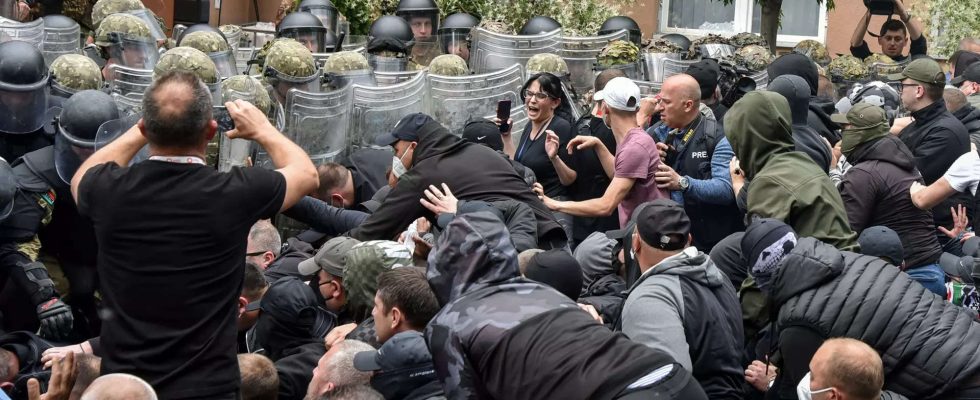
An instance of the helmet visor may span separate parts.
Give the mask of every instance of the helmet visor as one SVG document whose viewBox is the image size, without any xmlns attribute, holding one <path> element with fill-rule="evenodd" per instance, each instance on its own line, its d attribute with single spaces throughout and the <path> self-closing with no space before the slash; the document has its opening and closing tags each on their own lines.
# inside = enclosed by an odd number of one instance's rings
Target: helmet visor
<svg viewBox="0 0 980 400">
<path fill-rule="evenodd" d="M 219 75 L 222 79 L 230 77 L 238 74 L 236 61 L 233 53 L 230 49 L 226 51 L 211 53 L 209 55 L 215 65 Z"/>
<path fill-rule="evenodd" d="M 57 126 L 58 133 L 55 138 L 55 165 L 58 176 L 67 184 L 68 184 L 82 162 L 84 162 L 95 150 L 95 140 L 87 140 L 73 136 L 59 124 Z"/>
<path fill-rule="evenodd" d="M 109 47 L 110 58 L 114 59 L 116 63 L 125 67 L 144 70 L 152 70 L 156 64 L 160 56 L 155 42 L 148 39 L 129 37 L 117 37 L 113 44 Z"/>
<path fill-rule="evenodd" d="M 440 45 L 443 53 L 448 54 L 454 54 L 468 61 L 470 49 L 470 36 L 468 31 L 458 30 L 453 30 L 449 31 L 443 31 L 439 36 Z"/>
<path fill-rule="evenodd" d="M 320 53 L 324 51 L 325 43 L 325 31 L 319 29 L 305 28 L 299 29 L 286 29 L 281 32 L 281 37 L 292 38 L 298 41 L 313 53 Z"/>
<path fill-rule="evenodd" d="M 40 84 L 28 85 L 0 85 L 0 117 L 0 132 L 15 134 L 23 134 L 32 133 L 43 127 L 46 121 L 48 80 L 46 76 Z"/>
</svg>

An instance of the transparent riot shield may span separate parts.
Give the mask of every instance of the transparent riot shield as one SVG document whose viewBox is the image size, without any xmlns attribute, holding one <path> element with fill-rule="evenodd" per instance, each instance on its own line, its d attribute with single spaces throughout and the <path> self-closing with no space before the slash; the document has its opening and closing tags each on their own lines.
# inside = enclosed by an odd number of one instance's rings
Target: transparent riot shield
<svg viewBox="0 0 980 400">
<path fill-rule="evenodd" d="M 17 20 L 19 16 L 19 11 L 18 6 L 19 0 L 0 0 L 0 18 L 5 18 L 11 20 Z"/>
<path fill-rule="evenodd" d="M 217 169 L 221 172 L 228 172 L 234 167 L 243 167 L 247 165 L 249 158 L 255 159 L 254 149 L 258 144 L 246 139 L 231 139 L 227 137 L 226 133 L 235 128 L 234 123 L 224 106 L 215 106 L 213 112 L 213 116 L 218 125 L 218 142 Z"/>
<path fill-rule="evenodd" d="M 220 78 L 224 79 L 239 74 L 237 63 L 234 54 L 231 50 L 226 50 L 226 51 L 210 53 L 208 55 L 214 63 Z"/>
<path fill-rule="evenodd" d="M 236 66 L 236 70 L 247 74 L 250 72 L 251 66 L 249 63 L 254 57 L 258 50 L 258 49 L 250 47 L 244 47 L 236 49 L 234 52 Z"/>
<path fill-rule="evenodd" d="M 640 81 L 634 80 L 634 83 L 640 88 L 641 98 L 651 98 L 657 96 L 660 92 L 662 88 L 662 83 L 660 82 Z"/>
<path fill-rule="evenodd" d="M 470 67 L 475 73 L 479 74 L 502 70 L 507 68 L 514 64 L 524 65 L 531 56 L 541 53 L 557 53 L 561 46 L 561 29 L 537 35 L 506 35 L 493 32 L 480 28 L 475 28 L 471 31 L 472 39 L 472 44 L 469 62 Z"/>
<path fill-rule="evenodd" d="M 454 54 L 464 59 L 464 61 L 469 61 L 471 45 L 470 40 L 470 34 L 469 30 L 451 30 L 437 34 L 441 51 L 446 54 Z"/>
<path fill-rule="evenodd" d="M 643 69 L 642 65 L 639 61 L 635 63 L 617 65 L 606 67 L 601 67 L 597 65 L 594 68 L 596 74 L 608 69 L 616 69 L 620 70 L 629 78 L 633 80 L 640 80 L 644 78 Z"/>
<path fill-rule="evenodd" d="M 497 102 L 504 100 L 511 100 L 511 116 L 514 125 L 513 132 L 519 132 L 527 122 L 527 115 L 520 94 L 525 78 L 520 65 L 515 64 L 506 69 L 479 75 L 459 76 L 446 76 L 428 75 L 428 82 L 430 93 L 430 104 L 431 116 L 446 127 L 454 135 L 461 135 L 466 122 L 475 118 L 484 118 L 492 120 L 496 116 Z"/>
<path fill-rule="evenodd" d="M 344 51 L 363 51 L 367 47 L 368 37 L 364 35 L 346 35 L 343 40 L 342 49 Z"/>
<path fill-rule="evenodd" d="M 158 41 L 163 41 L 167 39 L 165 34 L 158 21 L 154 16 L 149 9 L 142 9 L 138 10 L 131 10 L 124 12 L 126 13 L 138 17 L 149 27 L 152 38 Z"/>
<path fill-rule="evenodd" d="M 406 57 L 389 57 L 370 54 L 367 58 L 370 66 L 376 72 L 403 72 L 408 71 L 408 63 L 409 59 Z"/>
<path fill-rule="evenodd" d="M 606 46 L 612 40 L 626 40 L 629 31 L 621 30 L 606 35 L 587 37 L 575 37 L 565 36 L 561 38 L 561 47 L 558 53 L 565 61 L 568 66 L 571 84 L 577 93 L 585 93 L 593 89 L 594 81 L 593 67 L 597 60 L 596 58 L 602 48 Z"/>
<path fill-rule="evenodd" d="M 429 39 L 423 40 L 416 40 L 412 48 L 411 57 L 411 61 L 420 66 L 428 66 L 431 61 L 436 57 L 444 53 L 443 52 L 439 42 L 435 36 L 434 36 Z"/>
<path fill-rule="evenodd" d="M 124 96 L 141 100 L 145 91 L 149 87 L 153 80 L 153 74 L 152 70 L 130 68 L 118 64 L 110 66 L 109 83 L 110 92 Z"/>
<path fill-rule="evenodd" d="M 352 109 L 352 87 L 346 87 L 339 90 L 323 93 L 316 93 L 293 90 L 288 93 L 286 109 L 286 136 L 306 151 L 315 165 L 321 165 L 327 162 L 335 161 L 347 150 L 347 132 L 350 125 L 350 120 Z"/>
<path fill-rule="evenodd" d="M 80 28 L 76 23 L 74 26 L 62 28 L 50 27 L 46 27 L 41 49 L 47 64 L 49 65 L 58 57 L 65 54 L 80 54 L 81 50 L 80 32 Z"/>
<path fill-rule="evenodd" d="M 685 73 L 688 68 L 692 65 L 697 63 L 700 60 L 685 60 L 663 59 L 662 62 L 663 71 L 662 74 L 663 79 L 666 79 L 674 75 Z"/>
<path fill-rule="evenodd" d="M 682 53 L 642 53 L 641 57 L 644 67 L 644 72 L 645 80 L 649 82 L 661 82 L 665 79 L 664 72 L 664 60 L 670 60 L 681 61 Z"/>
<path fill-rule="evenodd" d="M 890 74 L 899 74 L 909 62 L 908 58 L 907 60 L 901 62 L 889 63 L 875 62 L 868 66 L 869 74 L 869 79 L 876 80 L 887 81 Z"/>
<path fill-rule="evenodd" d="M 390 147 L 377 147 L 374 143 L 375 138 L 379 135 L 390 131 L 401 118 L 409 114 L 421 112 L 428 112 L 428 96 L 427 73 L 423 70 L 413 79 L 396 85 L 384 87 L 370 87 L 358 85 L 352 85 L 353 102 L 348 141 L 352 152 L 367 151 L 372 149 L 391 152 Z"/>
<path fill-rule="evenodd" d="M 374 73 L 369 69 L 360 70 L 324 73 L 324 85 L 330 90 L 337 90 L 353 84 L 357 84 L 363 86 L 378 86 Z"/>
<path fill-rule="evenodd" d="M 95 151 L 100 150 L 113 141 L 125 134 L 129 129 L 134 127 L 141 117 L 141 114 L 133 114 L 103 123 L 99 128 L 98 132 L 95 139 Z M 144 145 L 130 161 L 128 165 L 132 166 L 149 158 L 149 145 Z"/>
<path fill-rule="evenodd" d="M 422 71 L 413 71 L 387 72 L 377 71 L 373 73 L 377 86 L 393 86 L 411 80 L 417 76 Z"/>
<path fill-rule="evenodd" d="M 111 93 L 113 98 L 121 115 L 129 115 L 140 114 L 142 111 L 142 96 L 130 95 L 123 95 L 116 93 Z"/>
<path fill-rule="evenodd" d="M 23 23 L 3 18 L 0 18 L 0 43 L 15 40 L 24 41 L 32 44 L 40 50 L 43 50 L 42 45 L 45 33 L 43 23 L 43 19 L 39 18 L 33 21 Z"/>
<path fill-rule="evenodd" d="M 117 65 L 134 69 L 147 70 L 152 70 L 155 66 L 160 56 L 154 39 L 119 35 L 111 32 L 110 36 L 113 43 L 109 48 L 109 57 L 114 60 Z"/>
<path fill-rule="evenodd" d="M 704 44 L 700 46 L 701 54 L 702 58 L 712 58 L 717 59 L 734 56 L 735 51 L 735 47 L 727 44 L 722 44 L 713 43 L 709 44 Z"/>
<path fill-rule="evenodd" d="M 769 81 L 769 76 L 767 71 L 763 70 L 749 75 L 749 77 L 756 81 L 756 90 L 764 90 L 767 88 Z"/>
<path fill-rule="evenodd" d="M 337 33 L 338 19 L 338 14 L 336 10 L 332 10 L 326 7 L 318 6 L 312 6 L 299 11 L 305 11 L 310 13 L 317 17 L 328 31 Z"/>
</svg>

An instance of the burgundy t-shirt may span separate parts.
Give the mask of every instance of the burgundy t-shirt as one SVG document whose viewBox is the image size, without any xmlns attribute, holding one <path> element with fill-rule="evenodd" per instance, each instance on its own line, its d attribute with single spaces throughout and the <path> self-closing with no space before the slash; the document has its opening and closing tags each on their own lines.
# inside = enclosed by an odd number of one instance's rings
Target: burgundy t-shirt
<svg viewBox="0 0 980 400">
<path fill-rule="evenodd" d="M 627 134 L 624 140 L 618 146 L 615 157 L 615 178 L 630 178 L 635 180 L 633 186 L 618 207 L 620 227 L 625 227 L 636 207 L 643 203 L 660 198 L 669 198 L 667 192 L 658 188 L 654 176 L 660 162 L 659 154 L 654 141 L 645 131 L 638 127 L 634 127 Z"/>
</svg>

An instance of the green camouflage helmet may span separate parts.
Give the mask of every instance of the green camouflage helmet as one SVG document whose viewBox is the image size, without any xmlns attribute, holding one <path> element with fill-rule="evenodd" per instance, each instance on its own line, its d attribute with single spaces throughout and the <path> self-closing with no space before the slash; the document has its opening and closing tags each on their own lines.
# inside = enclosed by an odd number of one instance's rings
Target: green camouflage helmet
<svg viewBox="0 0 980 400">
<path fill-rule="evenodd" d="M 468 67 L 465 61 L 459 56 L 452 54 L 446 54 L 435 57 L 430 63 L 429 66 L 430 73 L 437 75 L 448 76 L 458 76 L 465 75 L 469 73 Z"/>
<path fill-rule="evenodd" d="M 852 81 L 863 79 L 868 76 L 868 68 L 860 59 L 851 55 L 841 55 L 833 60 L 827 67 L 827 72 L 833 82 Z"/>
<path fill-rule="evenodd" d="M 324 64 L 324 73 L 336 73 L 352 71 L 365 70 L 371 69 L 367 59 L 359 52 L 353 51 L 341 51 L 330 55 L 326 60 Z"/>
<path fill-rule="evenodd" d="M 162 55 L 154 68 L 154 78 L 158 77 L 168 72 L 175 71 L 189 72 L 197 76 L 206 84 L 211 85 L 218 82 L 219 76 L 216 66 L 209 56 L 199 50 L 189 47 L 178 47 L 167 51 Z"/>
<path fill-rule="evenodd" d="M 125 36 L 152 39 L 152 34 L 149 27 L 138 17 L 128 14 L 117 14 L 110 15 L 104 19 L 97 29 L 94 40 L 96 45 L 101 46 L 109 46 L 112 44 L 109 33 L 117 33 Z"/>
<path fill-rule="evenodd" d="M 728 39 L 723 36 L 715 34 L 707 34 L 709 35 L 693 40 L 689 48 L 689 57 L 693 59 L 699 58 L 701 55 L 701 46 L 708 44 L 730 44 Z"/>
<path fill-rule="evenodd" d="M 751 45 L 755 45 L 764 47 L 768 49 L 768 43 L 765 38 L 760 35 L 752 33 L 747 32 L 743 32 L 735 35 L 729 40 L 729 44 L 739 48 Z"/>
<path fill-rule="evenodd" d="M 74 91 L 89 90 L 89 89 L 96 90 L 101 89 L 103 82 L 103 78 L 101 70 L 95 62 L 86 56 L 78 54 L 66 54 L 60 56 L 53 61 L 50 68 L 51 74 L 55 82 L 61 86 Z"/>
<path fill-rule="evenodd" d="M 249 75 L 235 75 L 230 77 L 222 82 L 222 99 L 228 100 L 235 99 L 242 99 L 250 102 L 268 116 L 271 110 L 272 102 L 268 92 L 259 80 Z"/>
<path fill-rule="evenodd" d="M 737 65 L 740 65 L 752 71 L 760 71 L 765 70 L 772 61 L 773 57 L 768 48 L 758 45 L 748 45 L 737 50 L 734 56 L 734 60 Z"/>
<path fill-rule="evenodd" d="M 121 13 L 128 11 L 140 10 L 145 8 L 140 0 L 99 0 L 93 5 L 91 14 L 92 22 L 95 27 L 99 27 L 102 21 L 112 14 Z"/>
<path fill-rule="evenodd" d="M 792 50 L 794 52 L 806 56 L 819 65 L 824 66 L 828 65 L 830 62 L 830 56 L 825 46 L 820 42 L 812 39 L 808 39 L 799 42 Z"/>
<path fill-rule="evenodd" d="M 311 52 L 304 45 L 293 39 L 289 38 L 280 38 L 275 40 L 266 55 L 264 68 L 272 68 L 278 73 L 293 77 L 307 77 L 312 75 L 317 71 L 317 66 Z"/>
<path fill-rule="evenodd" d="M 597 57 L 597 64 L 601 67 L 608 67 L 636 63 L 639 59 L 639 48 L 633 43 L 629 41 L 619 40 L 614 40 L 601 49 Z"/>
<path fill-rule="evenodd" d="M 565 60 L 556 54 L 548 53 L 540 53 L 531 57 L 526 64 L 526 70 L 530 73 L 538 73 L 547 72 L 560 77 L 565 76 L 569 74 L 569 69 Z"/>
<path fill-rule="evenodd" d="M 197 31 L 188 34 L 181 39 L 180 46 L 187 47 L 191 47 L 201 51 L 207 54 L 229 50 L 230 48 L 227 42 L 222 36 L 215 32 L 211 31 Z"/>
<path fill-rule="evenodd" d="M 870 66 L 875 63 L 886 64 L 897 64 L 894 60 L 888 56 L 880 53 L 874 53 L 864 59 L 864 65 Z"/>
<path fill-rule="evenodd" d="M 651 39 L 643 43 L 643 48 L 644 52 L 649 53 L 674 53 L 678 54 L 684 52 L 681 48 L 672 42 L 667 40 L 659 39 Z"/>
<path fill-rule="evenodd" d="M 238 36 L 242 34 L 242 28 L 237 25 L 229 24 L 227 25 L 222 25 L 218 27 L 221 32 L 227 36 Z"/>
</svg>

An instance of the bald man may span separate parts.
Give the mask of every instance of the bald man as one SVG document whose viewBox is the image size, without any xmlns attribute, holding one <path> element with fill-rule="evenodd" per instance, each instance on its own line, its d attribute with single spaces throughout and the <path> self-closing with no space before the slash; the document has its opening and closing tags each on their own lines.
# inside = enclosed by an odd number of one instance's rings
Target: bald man
<svg viewBox="0 0 980 400">
<path fill-rule="evenodd" d="M 655 175 L 658 186 L 669 191 L 673 200 L 683 205 L 692 223 L 693 245 L 700 250 L 708 252 L 722 239 L 735 232 L 744 230 L 743 219 L 735 201 L 729 169 L 729 165 L 734 154 L 721 125 L 714 120 L 703 117 L 699 111 L 701 95 L 699 85 L 695 78 L 685 73 L 669 77 L 664 81 L 660 95 L 661 121 L 647 130 L 655 139 L 663 161 Z"/>
<path fill-rule="evenodd" d="M 883 364 L 877 352 L 866 344 L 858 340 L 847 338 L 838 338 L 825 341 L 810 360 L 810 373 L 801 380 L 799 388 L 811 394 L 810 398 L 846 400 L 876 400 L 880 398 L 884 380 Z"/>
<path fill-rule="evenodd" d="M 154 390 L 148 383 L 133 375 L 120 373 L 115 373 L 102 376 L 94 380 L 85 392 L 81 395 L 81 400 L 157 400 L 157 396 Z"/>
</svg>

